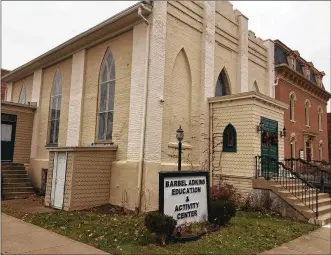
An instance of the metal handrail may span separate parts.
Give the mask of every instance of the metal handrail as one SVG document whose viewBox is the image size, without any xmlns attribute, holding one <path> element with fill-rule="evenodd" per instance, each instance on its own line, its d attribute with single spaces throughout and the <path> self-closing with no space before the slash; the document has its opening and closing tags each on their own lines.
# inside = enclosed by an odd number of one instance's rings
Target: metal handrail
<svg viewBox="0 0 331 255">
<path fill-rule="evenodd" d="M 256 177 L 262 177 L 268 180 L 273 179 L 274 180 L 298 199 L 304 204 L 310 208 L 315 214 L 318 219 L 318 199 L 319 189 L 311 183 L 305 179 L 300 176 L 300 174 L 289 168 L 283 163 L 276 160 L 276 159 L 269 156 L 256 156 Z"/>
<path fill-rule="evenodd" d="M 319 166 L 310 162 L 304 160 L 299 158 L 290 158 L 285 160 L 286 163 L 290 163 L 291 169 L 301 175 L 301 177 L 305 179 L 307 181 L 314 184 L 314 186 L 316 186 L 320 187 L 321 191 L 321 192 L 325 192 L 325 188 L 330 188 L 331 186 L 331 173 L 328 171 L 323 169 Z"/>
</svg>

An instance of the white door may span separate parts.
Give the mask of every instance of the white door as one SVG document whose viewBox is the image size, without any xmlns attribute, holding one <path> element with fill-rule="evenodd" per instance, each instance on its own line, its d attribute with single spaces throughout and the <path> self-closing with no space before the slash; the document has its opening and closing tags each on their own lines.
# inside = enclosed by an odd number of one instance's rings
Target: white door
<svg viewBox="0 0 331 255">
<path fill-rule="evenodd" d="M 62 209 L 63 205 L 64 191 L 65 185 L 66 165 L 67 153 L 65 152 L 56 152 L 54 156 L 53 171 L 52 190 L 51 199 L 51 203 L 53 207 L 58 209 Z"/>
</svg>

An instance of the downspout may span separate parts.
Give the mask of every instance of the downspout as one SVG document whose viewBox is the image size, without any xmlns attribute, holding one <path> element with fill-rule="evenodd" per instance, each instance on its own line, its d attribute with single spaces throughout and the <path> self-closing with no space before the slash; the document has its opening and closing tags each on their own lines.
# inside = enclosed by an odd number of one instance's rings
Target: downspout
<svg viewBox="0 0 331 255">
<path fill-rule="evenodd" d="M 274 82 L 273 87 L 273 93 L 275 99 L 276 97 L 276 88 L 275 88 L 278 84 L 279 80 L 278 76 Z"/>
<path fill-rule="evenodd" d="M 139 213 L 141 211 L 142 197 L 142 186 L 143 178 L 144 156 L 144 152 L 146 125 L 147 100 L 148 92 L 148 84 L 149 62 L 149 51 L 150 37 L 149 39 L 150 29 L 149 22 L 142 14 L 142 6 L 144 9 L 144 5 L 142 4 L 138 9 L 138 14 L 144 21 L 147 25 L 146 30 L 146 48 L 145 53 L 146 51 L 145 66 L 145 72 L 144 93 L 144 106 L 142 120 L 143 118 L 142 124 L 141 131 L 142 129 L 140 140 L 139 166 L 138 171 L 138 189 L 137 200 L 136 200 L 138 203 L 137 208 Z"/>
</svg>

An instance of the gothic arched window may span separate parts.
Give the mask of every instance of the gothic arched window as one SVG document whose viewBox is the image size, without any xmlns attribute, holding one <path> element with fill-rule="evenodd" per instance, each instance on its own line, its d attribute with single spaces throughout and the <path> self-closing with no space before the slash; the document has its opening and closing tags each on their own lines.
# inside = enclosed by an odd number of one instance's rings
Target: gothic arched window
<svg viewBox="0 0 331 255">
<path fill-rule="evenodd" d="M 109 48 L 107 50 L 101 65 L 99 77 L 99 88 L 98 117 L 97 140 L 101 141 L 112 140 L 113 122 L 114 107 L 115 87 L 115 64 L 113 56 Z"/>
<path fill-rule="evenodd" d="M 61 109 L 62 87 L 62 79 L 61 74 L 59 70 L 57 70 L 54 77 L 51 94 L 50 103 L 49 125 L 49 144 L 57 145 L 58 143 L 59 130 L 60 114 Z"/>
<path fill-rule="evenodd" d="M 215 96 L 222 96 L 229 95 L 230 93 L 230 87 L 228 79 L 225 71 L 224 68 L 223 69 L 220 73 L 217 80 L 215 92 Z"/>
<path fill-rule="evenodd" d="M 25 104 L 26 104 L 26 89 L 24 85 L 23 85 L 21 89 L 21 90 L 18 103 Z"/>
<path fill-rule="evenodd" d="M 223 135 L 223 151 L 226 152 L 236 152 L 237 150 L 237 136 L 236 131 L 233 125 L 232 124 L 228 124 L 224 130 Z"/>
</svg>

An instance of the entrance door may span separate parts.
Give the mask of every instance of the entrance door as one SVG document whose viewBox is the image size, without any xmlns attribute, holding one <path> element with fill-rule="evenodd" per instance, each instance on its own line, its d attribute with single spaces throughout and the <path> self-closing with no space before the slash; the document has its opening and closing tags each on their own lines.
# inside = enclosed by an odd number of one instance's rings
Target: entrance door
<svg viewBox="0 0 331 255">
<path fill-rule="evenodd" d="M 261 154 L 262 158 L 261 165 L 263 175 L 273 176 L 278 174 L 278 122 L 264 117 L 261 117 L 262 128 L 261 137 Z"/>
<path fill-rule="evenodd" d="M 65 152 L 55 152 L 54 158 L 53 169 L 52 191 L 51 196 L 51 203 L 53 207 L 58 209 L 62 209 L 63 205 L 64 195 L 65 185 L 66 165 L 67 153 Z"/>
<path fill-rule="evenodd" d="M 311 151 L 310 142 L 306 142 L 306 159 L 309 163 L 311 160 L 311 153 L 312 155 Z"/>
<path fill-rule="evenodd" d="M 1 115 L 1 161 L 9 162 L 13 162 L 14 148 L 15 141 L 16 125 L 16 121 L 17 117 L 16 115 L 2 114 Z"/>
</svg>

